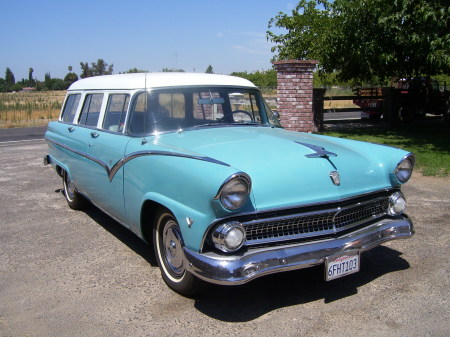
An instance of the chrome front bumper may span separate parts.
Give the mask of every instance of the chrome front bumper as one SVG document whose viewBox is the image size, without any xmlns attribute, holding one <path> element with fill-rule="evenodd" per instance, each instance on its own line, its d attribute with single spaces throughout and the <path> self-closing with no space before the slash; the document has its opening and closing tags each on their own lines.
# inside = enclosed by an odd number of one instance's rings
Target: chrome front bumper
<svg viewBox="0 0 450 337">
<path fill-rule="evenodd" d="M 305 268 L 324 263 L 325 258 L 345 252 L 363 252 L 390 240 L 410 238 L 414 233 L 413 225 L 409 217 L 403 216 L 396 219 L 385 219 L 377 222 L 367 227 L 337 238 L 292 245 L 251 249 L 240 255 L 225 256 L 214 253 L 207 253 L 203 254 L 184 248 L 187 269 L 199 278 L 212 283 L 226 285 L 236 285 L 245 283 L 264 275 L 286 271 Z"/>
</svg>

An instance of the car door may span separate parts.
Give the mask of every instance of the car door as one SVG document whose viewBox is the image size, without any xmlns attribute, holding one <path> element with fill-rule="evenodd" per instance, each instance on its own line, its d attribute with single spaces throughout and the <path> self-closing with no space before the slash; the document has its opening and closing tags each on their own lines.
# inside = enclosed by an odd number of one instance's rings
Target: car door
<svg viewBox="0 0 450 337">
<path fill-rule="evenodd" d="M 123 195 L 123 184 L 124 168 L 121 164 L 125 149 L 130 138 L 122 132 L 129 101 L 129 93 L 109 93 L 105 99 L 107 103 L 105 109 L 104 117 L 100 122 L 97 128 L 89 133 L 87 164 L 86 169 L 88 173 L 84 178 L 86 182 L 87 192 L 93 202 L 102 209 L 122 222 L 125 220 L 125 211 Z"/>
<path fill-rule="evenodd" d="M 90 131 L 83 125 L 79 125 L 79 118 L 86 104 L 84 93 L 74 93 L 69 95 L 66 101 L 68 113 L 63 112 L 61 123 L 59 126 L 59 132 L 61 135 L 61 140 L 60 144 L 65 150 L 65 155 L 64 162 L 66 163 L 69 173 L 70 178 L 74 183 L 78 191 L 83 194 L 86 194 L 84 179 L 86 167 L 86 157 L 88 145 L 88 136 Z"/>
</svg>

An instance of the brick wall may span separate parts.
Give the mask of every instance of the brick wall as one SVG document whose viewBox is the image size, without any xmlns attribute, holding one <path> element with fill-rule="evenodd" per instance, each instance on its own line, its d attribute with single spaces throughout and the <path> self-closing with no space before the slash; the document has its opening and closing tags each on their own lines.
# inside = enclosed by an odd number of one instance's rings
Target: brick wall
<svg viewBox="0 0 450 337">
<path fill-rule="evenodd" d="M 313 109 L 313 72 L 319 61 L 307 60 L 289 60 L 285 61 L 277 61 L 273 62 L 275 68 L 277 72 L 277 110 L 280 114 L 282 126 L 289 130 L 308 132 L 315 132 L 321 127 L 315 123 Z"/>
</svg>

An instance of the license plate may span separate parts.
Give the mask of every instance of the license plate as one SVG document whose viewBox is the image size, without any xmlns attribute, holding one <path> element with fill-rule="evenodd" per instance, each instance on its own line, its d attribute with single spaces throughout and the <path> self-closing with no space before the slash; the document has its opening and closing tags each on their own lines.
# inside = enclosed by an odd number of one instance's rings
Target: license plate
<svg viewBox="0 0 450 337">
<path fill-rule="evenodd" d="M 336 256 L 328 257 L 325 260 L 325 277 L 326 281 L 328 281 L 344 276 L 354 273 L 358 272 L 360 268 L 360 263 L 359 254 L 358 253 L 354 254 L 348 254 Z"/>
</svg>

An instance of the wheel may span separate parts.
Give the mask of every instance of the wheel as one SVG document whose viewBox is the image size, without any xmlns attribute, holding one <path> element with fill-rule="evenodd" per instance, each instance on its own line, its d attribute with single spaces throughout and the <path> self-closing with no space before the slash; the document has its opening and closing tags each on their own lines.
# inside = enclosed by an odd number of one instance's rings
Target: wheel
<svg viewBox="0 0 450 337">
<path fill-rule="evenodd" d="M 410 112 L 407 108 L 403 107 L 400 107 L 398 113 L 398 118 L 401 122 L 406 123 L 411 122 L 413 118 L 412 114 Z"/>
<path fill-rule="evenodd" d="M 153 239 L 156 258 L 161 271 L 162 278 L 171 289 L 180 294 L 186 296 L 192 296 L 199 292 L 204 283 L 188 271 L 186 269 L 183 248 L 184 246 L 180 229 L 176 219 L 168 210 L 162 209 L 155 217 L 156 222 L 153 228 Z"/>
<path fill-rule="evenodd" d="M 378 113 L 374 114 L 370 114 L 369 116 L 369 120 L 372 121 L 377 121 L 381 120 L 381 115 L 382 117 L 381 113 Z"/>
<path fill-rule="evenodd" d="M 83 196 L 80 195 L 77 191 L 73 182 L 70 178 L 69 174 L 65 171 L 63 173 L 63 182 L 64 194 L 68 204 L 70 208 L 75 210 L 79 210 L 85 207 L 86 203 L 86 201 Z"/>
<path fill-rule="evenodd" d="M 235 114 L 239 114 L 239 113 L 247 115 L 250 119 L 250 121 L 254 121 L 253 117 L 250 112 L 243 110 L 235 110 L 231 112 L 231 113 L 224 116 L 218 121 L 220 122 L 224 122 L 229 119 Z M 234 122 L 234 117 L 233 120 Z"/>
</svg>

